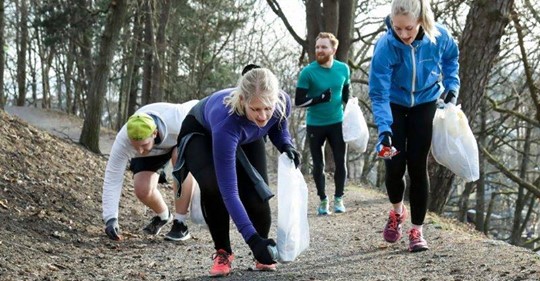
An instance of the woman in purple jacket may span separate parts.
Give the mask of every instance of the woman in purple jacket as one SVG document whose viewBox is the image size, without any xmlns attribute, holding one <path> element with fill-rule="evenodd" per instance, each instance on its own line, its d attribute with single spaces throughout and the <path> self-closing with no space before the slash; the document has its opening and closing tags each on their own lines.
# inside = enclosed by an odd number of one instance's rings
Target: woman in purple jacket
<svg viewBox="0 0 540 281">
<path fill-rule="evenodd" d="M 276 270 L 275 257 L 272 252 L 275 247 L 274 239 L 267 239 L 271 223 L 271 211 L 268 201 L 262 199 L 255 190 L 255 184 L 246 171 L 245 164 L 241 165 L 237 158 L 237 150 L 242 150 L 249 161 L 248 166 L 257 171 L 267 184 L 266 158 L 264 137 L 267 135 L 277 149 L 299 164 L 299 153 L 294 149 L 287 125 L 287 119 L 291 106 L 290 97 L 279 89 L 278 79 L 270 70 L 263 68 L 256 68 L 248 71 L 241 77 L 236 88 L 225 89 L 214 93 L 201 101 L 192 109 L 182 124 L 180 148 L 181 159 L 175 169 L 175 176 L 180 179 L 190 171 L 199 183 L 201 191 L 201 203 L 204 216 L 212 237 L 216 251 L 213 256 L 214 264 L 210 271 L 210 276 L 225 276 L 229 274 L 234 256 L 230 245 L 229 228 L 229 215 L 251 250 L 256 260 L 255 270 Z"/>
</svg>

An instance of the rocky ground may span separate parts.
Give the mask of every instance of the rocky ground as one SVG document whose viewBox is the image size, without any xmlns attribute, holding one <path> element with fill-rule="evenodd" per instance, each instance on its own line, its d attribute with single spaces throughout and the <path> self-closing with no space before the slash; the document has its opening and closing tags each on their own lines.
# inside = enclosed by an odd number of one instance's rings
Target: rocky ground
<svg viewBox="0 0 540 281">
<path fill-rule="evenodd" d="M 212 262 L 213 246 L 207 230 L 191 223 L 189 225 L 194 238 L 182 243 L 165 241 L 162 235 L 151 237 L 143 235 L 141 230 L 153 214 L 145 209 L 134 197 L 128 172 L 121 202 L 120 223 L 125 240 L 115 243 L 104 236 L 101 218 L 101 186 L 106 157 L 88 152 L 74 142 L 29 125 L 24 121 L 0 111 L 0 259 L 0 280 L 210 280 L 207 274 Z M 248 248 L 233 227 L 231 231 L 236 258 L 233 264 L 233 274 L 223 280 L 540 280 L 540 256 L 528 250 L 485 238 L 464 225 L 429 213 L 426 221 L 425 234 L 431 248 L 428 252 L 408 253 L 405 240 L 395 244 L 384 243 L 381 230 L 387 216 L 388 204 L 385 195 L 370 188 L 351 183 L 346 188 L 347 213 L 322 217 L 314 215 L 317 199 L 312 184 L 307 180 L 311 187 L 309 197 L 310 248 L 291 264 L 280 264 L 276 272 L 256 272 L 249 269 L 255 264 Z M 169 185 L 161 185 L 161 189 L 171 203 L 172 193 Z M 277 219 L 277 199 L 272 201 L 273 217 Z M 276 220 L 271 229 L 271 237 L 276 237 Z M 275 177 L 271 184 L 275 191 Z"/>
</svg>

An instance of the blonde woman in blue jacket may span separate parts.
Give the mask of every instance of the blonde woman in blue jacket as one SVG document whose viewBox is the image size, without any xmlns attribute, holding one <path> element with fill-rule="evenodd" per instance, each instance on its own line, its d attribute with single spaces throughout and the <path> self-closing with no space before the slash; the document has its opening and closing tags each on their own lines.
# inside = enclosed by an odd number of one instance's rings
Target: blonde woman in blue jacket
<svg viewBox="0 0 540 281">
<path fill-rule="evenodd" d="M 375 123 L 378 127 L 379 141 L 376 148 L 379 157 L 384 158 L 386 170 L 385 182 L 388 195 L 392 208 L 383 232 L 384 239 L 391 243 L 397 242 L 402 236 L 402 226 L 408 215 L 403 200 L 405 188 L 404 176 L 406 169 L 410 179 L 410 208 L 412 228 L 408 231 L 409 237 L 409 251 L 414 252 L 428 250 L 428 245 L 423 235 L 422 227 L 427 209 L 429 182 L 427 171 L 427 157 L 430 149 L 432 133 L 432 122 L 437 106 L 437 99 L 443 99 L 445 103 L 456 101 L 460 84 L 459 75 L 459 53 L 458 46 L 445 27 L 435 22 L 429 0 L 394 0 L 391 7 L 391 14 L 385 19 L 388 30 L 376 43 L 372 60 L 369 78 L 369 95 L 371 99 Z"/>
</svg>

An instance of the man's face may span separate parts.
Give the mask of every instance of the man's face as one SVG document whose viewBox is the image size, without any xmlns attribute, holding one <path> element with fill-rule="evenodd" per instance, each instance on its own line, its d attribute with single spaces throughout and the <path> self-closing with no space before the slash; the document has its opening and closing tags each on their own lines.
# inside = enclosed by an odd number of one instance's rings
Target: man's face
<svg viewBox="0 0 540 281">
<path fill-rule="evenodd" d="M 408 15 L 397 15 L 392 18 L 392 26 L 394 31 L 398 37 L 402 40 L 405 45 L 411 45 L 415 39 L 419 31 L 420 25 L 417 20 Z"/>
<path fill-rule="evenodd" d="M 260 98 L 254 96 L 249 103 L 245 103 L 245 110 L 247 118 L 261 128 L 265 126 L 268 122 L 272 116 L 274 112 L 275 106 L 269 106 L 262 102 Z"/>
<path fill-rule="evenodd" d="M 149 153 L 152 149 L 154 144 L 154 139 L 156 135 L 156 133 L 155 133 L 150 137 L 140 141 L 130 140 L 130 142 L 134 149 L 141 155 L 145 155 Z"/>
<path fill-rule="evenodd" d="M 324 64 L 328 62 L 332 58 L 336 51 L 332 46 L 330 39 L 326 38 L 321 38 L 316 41 L 315 49 L 316 55 L 316 59 L 319 64 Z"/>
</svg>

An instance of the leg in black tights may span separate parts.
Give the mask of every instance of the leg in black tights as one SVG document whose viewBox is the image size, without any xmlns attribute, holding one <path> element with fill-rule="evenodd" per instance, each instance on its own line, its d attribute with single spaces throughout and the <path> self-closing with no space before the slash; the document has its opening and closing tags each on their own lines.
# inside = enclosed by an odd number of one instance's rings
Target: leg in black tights
<svg viewBox="0 0 540 281">
<path fill-rule="evenodd" d="M 427 202 L 429 186 L 429 182 L 427 170 L 427 157 L 431 146 L 432 128 L 432 122 L 436 108 L 435 102 L 433 102 L 409 108 L 391 104 L 393 119 L 392 130 L 393 132 L 392 143 L 400 153 L 390 160 L 385 160 L 386 170 L 385 182 L 390 202 L 394 204 L 401 202 L 405 191 L 405 183 L 403 178 L 406 167 L 410 178 L 410 194 L 411 220 L 414 225 L 422 225 L 424 220 L 427 209 Z"/>
<path fill-rule="evenodd" d="M 328 141 L 332 152 L 336 170 L 334 175 L 335 191 L 334 196 L 341 197 L 344 193 L 344 187 L 346 179 L 346 168 L 345 161 L 346 145 L 343 140 L 342 127 L 342 122 L 330 125 L 322 126 L 307 126 L 307 131 L 309 138 L 309 142 L 313 165 L 313 170 L 312 172 L 317 189 L 317 193 L 320 199 L 322 200 L 326 198 L 325 187 L 325 179 L 324 168 L 325 164 L 324 157 L 324 144 L 327 139 Z"/>
<path fill-rule="evenodd" d="M 186 168 L 191 172 L 199 184 L 201 191 L 201 203 L 203 210 L 203 214 L 210 231 L 214 244 L 216 250 L 223 249 L 232 254 L 229 231 L 229 215 L 219 191 L 213 162 L 212 151 L 211 138 L 197 135 L 192 137 L 186 148 L 185 153 Z M 237 169 L 239 192 L 241 200 L 255 228 L 261 237 L 267 238 L 270 229 L 271 221 L 271 214 L 268 202 L 263 202 L 256 192 L 251 181 L 239 163 L 237 163 Z M 266 167 L 266 158 L 264 146 L 264 142 L 261 140 L 241 146 L 252 164 L 259 172 L 266 182 L 268 182 Z"/>
</svg>

